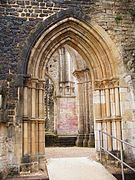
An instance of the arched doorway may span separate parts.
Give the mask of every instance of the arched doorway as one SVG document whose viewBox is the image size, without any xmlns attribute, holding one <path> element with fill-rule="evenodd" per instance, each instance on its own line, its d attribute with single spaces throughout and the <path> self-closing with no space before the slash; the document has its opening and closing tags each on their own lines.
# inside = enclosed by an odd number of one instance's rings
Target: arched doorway
<svg viewBox="0 0 135 180">
<path fill-rule="evenodd" d="M 44 130 L 45 125 L 44 110 L 45 109 L 44 102 L 44 88 L 45 78 L 47 71 L 46 67 L 53 54 L 61 47 L 66 45 L 78 52 L 85 62 L 88 68 L 82 70 L 78 69 L 74 70 L 74 74 L 80 83 L 79 84 L 79 89 L 80 93 L 85 92 L 84 94 L 79 96 L 80 106 L 80 112 L 82 112 L 82 104 L 85 105 L 92 100 L 91 107 L 95 111 L 92 111 L 94 115 L 94 129 L 96 150 L 99 150 L 99 141 L 98 130 L 103 129 L 110 134 L 112 134 L 119 138 L 122 136 L 121 129 L 121 121 L 120 98 L 120 85 L 118 69 L 119 56 L 112 41 L 102 28 L 91 22 L 87 23 L 70 16 L 68 17 L 63 17 L 56 23 L 52 25 L 45 31 L 43 31 L 41 35 L 33 47 L 29 59 L 27 66 L 27 76 L 24 87 L 24 108 L 23 131 L 23 156 L 29 154 L 34 159 L 38 154 L 39 160 L 39 164 L 42 166 L 45 151 L 44 146 L 45 145 L 44 138 L 45 137 Z M 84 133 L 84 127 L 83 114 L 80 113 L 78 124 L 77 144 L 80 146 L 83 144 L 90 142 L 92 137 L 89 131 Z M 111 151 L 112 150 L 118 150 L 120 145 L 115 142 L 112 142 L 110 138 L 107 139 L 103 137 L 104 146 Z M 85 89 L 82 81 L 82 76 L 88 76 L 87 83 L 90 81 L 90 92 L 88 87 Z M 91 100 L 87 99 L 92 96 Z M 87 94 L 83 89 L 87 90 Z M 88 94 L 92 91 L 92 95 Z M 87 113 L 88 107 L 86 105 Z"/>
<path fill-rule="evenodd" d="M 92 98 L 93 100 L 92 87 L 92 83 L 90 75 L 90 71 L 84 59 L 80 56 L 78 52 L 70 46 L 66 44 L 62 46 L 54 52 L 50 59 L 46 65 L 46 76 L 49 77 L 45 83 L 45 109 L 46 109 L 45 113 L 46 135 L 46 145 L 55 145 L 75 146 L 75 144 L 78 146 L 83 146 L 85 147 L 94 145 L 94 126 L 93 109 L 93 105 Z M 51 78 L 54 84 L 53 93 L 52 92 L 52 88 Z M 52 143 L 54 139 L 55 143 Z"/>
</svg>

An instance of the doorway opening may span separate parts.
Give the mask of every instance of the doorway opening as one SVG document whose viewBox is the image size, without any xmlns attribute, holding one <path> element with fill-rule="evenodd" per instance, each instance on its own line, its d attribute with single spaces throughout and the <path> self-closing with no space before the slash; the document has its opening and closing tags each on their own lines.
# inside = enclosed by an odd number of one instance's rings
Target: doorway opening
<svg viewBox="0 0 135 180">
<path fill-rule="evenodd" d="M 39 38 L 34 39 L 34 43 L 32 47 L 30 56 L 28 60 L 25 82 L 23 89 L 24 94 L 23 113 L 23 120 L 22 157 L 28 154 L 33 157 L 39 157 L 41 167 L 45 156 L 45 128 L 48 133 L 52 133 L 59 138 L 62 137 L 72 139 L 74 144 L 80 147 L 94 146 L 94 142 L 96 151 L 99 151 L 100 147 L 100 143 L 99 130 L 103 130 L 109 134 L 113 135 L 120 139 L 121 139 L 122 121 L 121 104 L 125 101 L 120 98 L 127 93 L 126 89 L 121 90 L 122 82 L 119 78 L 118 63 L 120 63 L 120 57 L 115 46 L 105 31 L 99 26 L 91 22 L 86 23 L 70 15 L 68 18 L 62 16 L 60 20 L 46 28 L 44 23 L 44 27 L 38 36 Z M 115 151 L 119 150 L 119 144 L 103 136 L 104 148 L 110 151 Z M 64 143 L 69 141 L 66 139 Z"/>
<path fill-rule="evenodd" d="M 45 88 L 45 128 L 46 146 L 73 146 L 77 145 L 78 146 L 87 147 L 94 146 L 94 132 L 93 103 L 92 86 L 89 68 L 88 67 L 85 61 L 79 53 L 74 49 L 70 46 L 66 44 L 58 48 L 53 54 L 46 65 Z"/>
</svg>

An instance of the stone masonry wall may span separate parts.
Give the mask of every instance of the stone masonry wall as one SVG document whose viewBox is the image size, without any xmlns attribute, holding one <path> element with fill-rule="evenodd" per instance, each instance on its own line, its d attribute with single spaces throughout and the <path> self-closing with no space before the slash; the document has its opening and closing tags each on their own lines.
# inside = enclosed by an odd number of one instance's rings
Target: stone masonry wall
<svg viewBox="0 0 135 180">
<path fill-rule="evenodd" d="M 9 75 L 9 71 L 12 75 L 11 82 L 10 94 L 10 98 L 11 102 L 16 99 L 17 93 L 16 87 L 22 85 L 23 81 L 18 78 L 21 73 L 18 68 L 19 64 L 23 64 L 22 60 L 24 55 L 23 52 L 24 47 L 27 42 L 29 38 L 36 30 L 42 22 L 52 15 L 67 9 L 72 8 L 75 12 L 75 8 L 78 8 L 80 12 L 85 14 L 91 17 L 91 20 L 95 22 L 103 28 L 109 35 L 115 44 L 121 55 L 122 60 L 119 67 L 123 67 L 121 65 L 124 61 L 125 67 L 124 69 L 120 68 L 119 70 L 120 74 L 124 74 L 127 71 L 131 77 L 132 80 L 135 79 L 135 22 L 135 0 L 72 0 L 0 0 L 0 79 L 8 79 Z M 135 84 L 133 84 L 134 88 L 133 91 L 135 94 Z M 5 163 L 5 167 L 8 162 L 6 158 Z"/>
<path fill-rule="evenodd" d="M 123 1 L 115 0 L 105 0 L 101 1 L 97 0 L 78 0 L 80 1 L 72 0 L 73 1 L 67 0 L 0 0 L 0 13 L 1 17 L 0 26 L 0 34 L 1 38 L 0 42 L 1 48 L 0 54 L 2 55 L 0 62 L 4 64 L 0 66 L 0 73 L 3 74 L 3 69 L 7 74 L 9 67 L 13 72 L 17 70 L 17 62 L 21 63 L 21 56 L 20 54 L 23 47 L 24 43 L 31 34 L 38 26 L 39 22 L 46 19 L 50 16 L 62 10 L 69 8 L 73 8 L 78 7 L 84 13 L 90 16 L 92 20 L 96 22 L 105 29 L 116 44 L 123 58 L 124 64 L 125 62 L 127 68 L 131 73 L 135 72 L 134 64 L 135 60 L 135 54 L 134 43 L 135 37 L 134 33 L 135 21 L 135 1 L 129 0 L 121 0 Z"/>
<path fill-rule="evenodd" d="M 14 16 L 18 17 L 25 18 L 28 20 L 32 20 L 34 18 L 45 19 L 51 15 L 63 9 L 68 9 L 66 8 L 72 7 L 83 6 L 84 10 L 88 10 L 92 7 L 89 5 L 93 4 L 93 0 L 85 1 L 80 1 L 74 0 L 76 1 L 64 0 L 1 0 L 2 7 L 1 10 L 1 14 L 3 15 Z"/>
</svg>

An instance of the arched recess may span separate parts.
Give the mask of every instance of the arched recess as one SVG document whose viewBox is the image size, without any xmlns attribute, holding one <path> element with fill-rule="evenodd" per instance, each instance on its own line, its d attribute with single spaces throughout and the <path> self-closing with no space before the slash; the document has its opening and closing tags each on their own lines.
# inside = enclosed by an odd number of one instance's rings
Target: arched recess
<svg viewBox="0 0 135 180">
<path fill-rule="evenodd" d="M 66 16 L 61 16 L 55 23 L 51 23 L 47 30 L 43 25 L 42 32 L 43 33 L 39 32 L 40 36 L 32 47 L 28 62 L 27 61 L 26 72 L 28 79 L 24 85 L 24 115 L 23 128 L 24 132 L 23 143 L 23 155 L 29 154 L 33 157 L 37 155 L 44 155 L 44 106 L 44 80 L 46 72 L 46 65 L 49 60 L 54 52 L 63 45 L 67 44 L 73 48 L 82 56 L 86 63 L 89 68 L 89 73 L 92 81 L 93 97 L 94 111 L 95 127 L 96 145 L 97 151 L 99 147 L 99 143 L 98 130 L 103 129 L 110 134 L 115 134 L 119 138 L 121 138 L 121 120 L 120 105 L 119 82 L 118 74 L 117 65 L 120 59 L 119 55 L 113 43 L 105 31 L 101 27 L 94 23 L 83 19 L 79 19 L 73 15 L 69 14 Z M 109 139 L 104 138 L 104 146 L 109 150 L 119 150 L 119 145 Z M 81 133 L 78 136 L 78 141 L 81 141 Z M 75 73 L 79 77 L 79 71 Z M 29 129 L 31 130 L 29 135 Z"/>
</svg>

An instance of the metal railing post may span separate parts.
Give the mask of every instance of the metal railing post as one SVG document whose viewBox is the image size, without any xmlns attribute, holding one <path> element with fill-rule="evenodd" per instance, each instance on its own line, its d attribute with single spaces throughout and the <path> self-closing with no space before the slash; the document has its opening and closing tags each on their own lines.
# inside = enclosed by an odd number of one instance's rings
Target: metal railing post
<svg viewBox="0 0 135 180">
<path fill-rule="evenodd" d="M 123 159 L 124 161 L 123 152 L 123 145 L 121 141 L 121 148 L 120 152 L 121 160 L 121 166 L 122 176 L 122 180 L 125 180 L 124 170 Z"/>
<path fill-rule="evenodd" d="M 102 151 L 101 153 L 102 150 L 101 143 L 102 145 L 101 140 L 101 131 L 99 129 L 99 139 L 100 151 L 100 160 L 102 163 Z"/>
<path fill-rule="evenodd" d="M 131 144 L 129 144 L 129 143 L 125 141 L 115 137 L 107 133 L 102 131 L 103 130 L 99 130 L 99 136 L 100 152 L 100 161 L 102 161 L 102 150 L 106 153 L 107 153 L 114 158 L 120 162 L 121 164 L 122 180 L 125 180 L 124 167 L 124 166 L 127 167 L 134 172 L 135 172 L 135 169 L 133 168 L 125 162 L 124 161 L 123 145 L 123 144 L 133 148 L 135 149 L 135 146 Z M 102 143 L 103 139 L 102 138 L 103 134 L 107 136 L 112 138 L 113 139 L 114 139 L 119 142 L 120 142 L 120 157 L 118 157 L 111 152 L 104 148 L 103 144 Z"/>
</svg>

